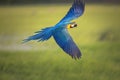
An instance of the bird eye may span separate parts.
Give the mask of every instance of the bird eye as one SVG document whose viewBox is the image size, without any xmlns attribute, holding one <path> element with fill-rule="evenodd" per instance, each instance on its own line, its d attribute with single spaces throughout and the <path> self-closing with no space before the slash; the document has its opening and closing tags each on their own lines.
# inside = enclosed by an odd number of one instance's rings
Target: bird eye
<svg viewBox="0 0 120 80">
<path fill-rule="evenodd" d="M 75 24 L 71 24 L 70 27 L 71 28 L 77 27 L 77 24 L 73 23 Z"/>
<path fill-rule="evenodd" d="M 68 28 L 72 28 L 77 27 L 77 24 L 74 22 L 73 22 L 69 24 Z"/>
<path fill-rule="evenodd" d="M 71 27 L 74 27 L 74 24 L 72 24 Z"/>
</svg>

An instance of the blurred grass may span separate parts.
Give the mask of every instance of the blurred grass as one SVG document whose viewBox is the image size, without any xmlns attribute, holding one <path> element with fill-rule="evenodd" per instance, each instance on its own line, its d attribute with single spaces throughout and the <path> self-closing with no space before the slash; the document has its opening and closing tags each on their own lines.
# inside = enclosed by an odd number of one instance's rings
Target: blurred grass
<svg viewBox="0 0 120 80">
<path fill-rule="evenodd" d="M 81 79 L 82 80 L 119 80 L 120 78 L 120 62 L 119 64 L 120 58 L 119 59 L 120 54 L 119 53 L 120 51 L 119 46 L 120 48 L 120 44 L 116 44 L 116 46 L 107 46 L 107 44 L 101 44 L 97 45 L 87 46 L 82 46 L 83 57 L 79 60 L 74 60 L 70 57 L 65 54 L 62 53 L 65 53 L 60 51 L 62 50 L 58 49 L 53 51 L 49 50 L 43 51 L 24 51 L 14 52 L 1 51 L 0 56 L 0 80 L 23 80 L 64 80 L 73 80 L 73 79 L 77 80 Z"/>
<path fill-rule="evenodd" d="M 90 80 L 118 80 L 120 79 L 119 74 L 120 76 L 120 57 L 119 59 L 120 53 L 120 32 L 119 34 L 120 26 L 120 7 L 119 5 L 97 4 L 87 4 L 86 9 L 84 15 L 80 18 L 76 20 L 78 27 L 73 29 L 70 29 L 69 31 L 74 40 L 77 44 L 81 50 L 83 55 L 81 59 L 76 61 L 66 54 L 58 47 L 53 39 L 53 38 L 46 42 L 40 43 L 34 42 L 30 42 L 26 44 L 21 44 L 21 41 L 28 36 L 32 35 L 33 33 L 34 32 L 39 30 L 42 28 L 49 26 L 55 25 L 66 13 L 70 6 L 70 5 L 66 4 L 68 5 L 40 5 L 32 6 L 34 5 L 22 6 L 0 6 L 0 80 L 55 80 Z M 23 48 L 21 49 L 18 52 L 18 48 Z M 28 51 L 24 51 L 24 49 L 28 49 Z"/>
</svg>

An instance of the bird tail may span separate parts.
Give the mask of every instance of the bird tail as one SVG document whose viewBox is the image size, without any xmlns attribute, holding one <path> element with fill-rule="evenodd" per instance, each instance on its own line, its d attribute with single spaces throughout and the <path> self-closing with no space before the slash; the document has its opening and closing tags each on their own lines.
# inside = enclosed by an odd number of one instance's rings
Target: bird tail
<svg viewBox="0 0 120 80">
<path fill-rule="evenodd" d="M 23 43 L 33 40 L 44 41 L 49 39 L 52 35 L 53 27 L 49 27 L 45 28 L 39 31 L 35 32 L 36 34 L 31 36 L 26 39 L 23 40 Z"/>
</svg>

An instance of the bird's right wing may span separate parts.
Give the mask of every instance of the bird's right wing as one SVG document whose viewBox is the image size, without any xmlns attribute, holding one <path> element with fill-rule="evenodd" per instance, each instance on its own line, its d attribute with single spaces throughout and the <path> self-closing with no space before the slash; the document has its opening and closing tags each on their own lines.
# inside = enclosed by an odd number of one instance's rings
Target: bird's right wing
<svg viewBox="0 0 120 80">
<path fill-rule="evenodd" d="M 85 4 L 84 0 L 74 0 L 74 4 L 73 2 L 72 6 L 64 17 L 58 24 L 61 23 L 70 22 L 70 21 L 75 19 L 79 17 L 83 14 L 85 6 Z"/>
<path fill-rule="evenodd" d="M 56 42 L 65 52 L 71 56 L 71 57 L 77 59 L 75 58 L 80 58 L 81 57 L 81 53 L 79 49 L 76 45 L 74 41 L 73 41 L 66 28 L 65 29 L 61 29 L 54 32 L 53 35 L 54 38 Z"/>
</svg>

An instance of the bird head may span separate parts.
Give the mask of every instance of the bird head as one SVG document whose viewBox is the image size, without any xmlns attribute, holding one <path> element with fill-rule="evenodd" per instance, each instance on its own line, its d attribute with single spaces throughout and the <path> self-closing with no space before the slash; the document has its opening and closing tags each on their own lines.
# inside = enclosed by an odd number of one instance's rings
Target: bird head
<svg viewBox="0 0 120 80">
<path fill-rule="evenodd" d="M 78 26 L 77 25 L 75 22 L 74 22 L 71 23 L 67 25 L 67 29 L 73 28 Z"/>
</svg>

